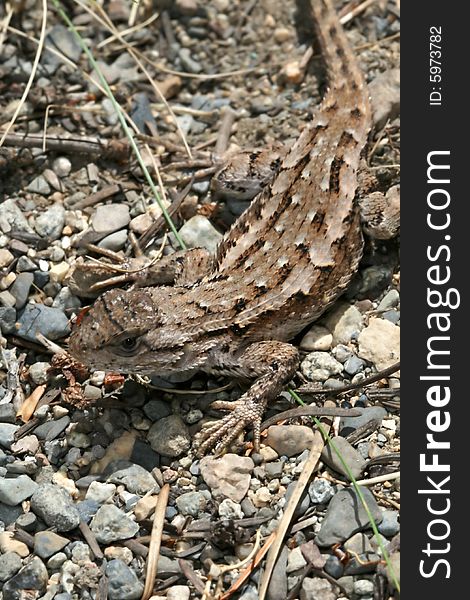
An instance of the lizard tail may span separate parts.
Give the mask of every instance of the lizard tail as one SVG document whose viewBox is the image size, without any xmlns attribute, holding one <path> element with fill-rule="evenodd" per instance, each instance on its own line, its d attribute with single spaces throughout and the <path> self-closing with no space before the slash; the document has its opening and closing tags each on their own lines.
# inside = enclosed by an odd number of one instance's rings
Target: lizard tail
<svg viewBox="0 0 470 600">
<path fill-rule="evenodd" d="M 359 91 L 365 88 L 364 79 L 339 20 L 330 0 L 311 0 L 310 4 L 315 23 L 317 39 L 320 45 L 323 58 L 327 69 L 330 88 L 335 89 L 343 87 L 346 81 Z"/>
</svg>

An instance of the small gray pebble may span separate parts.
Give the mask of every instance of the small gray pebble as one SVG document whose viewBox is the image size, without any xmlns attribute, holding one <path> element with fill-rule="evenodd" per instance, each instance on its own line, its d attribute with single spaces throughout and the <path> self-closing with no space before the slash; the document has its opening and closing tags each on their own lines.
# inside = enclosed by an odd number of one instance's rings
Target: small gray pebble
<svg viewBox="0 0 470 600">
<path fill-rule="evenodd" d="M 133 537 L 139 530 L 139 525 L 134 521 L 122 510 L 117 507 L 113 504 L 105 504 L 99 508 L 91 522 L 90 527 L 99 542 L 105 544 Z"/>
<path fill-rule="evenodd" d="M 354 582 L 354 593 L 360 596 L 369 596 L 373 595 L 374 591 L 374 585 L 372 581 L 365 579 L 359 579 Z"/>
<path fill-rule="evenodd" d="M 14 441 L 14 435 L 19 428 L 19 426 L 13 424 L 7 423 L 0 423 L 0 446 L 4 448 L 9 449 L 11 445 Z"/>
<path fill-rule="evenodd" d="M 60 238 L 65 224 L 65 210 L 62 204 L 56 203 L 35 218 L 35 228 L 38 234 L 42 237 L 44 237 L 50 240 L 56 240 Z"/>
<path fill-rule="evenodd" d="M 46 564 L 49 569 L 55 571 L 60 569 L 63 564 L 67 559 L 67 555 L 63 552 L 59 552 L 54 555 L 50 557 Z M 62 594 L 54 596 L 54 600 L 57 600 Z"/>
<path fill-rule="evenodd" d="M 334 356 L 340 363 L 344 363 L 351 357 L 353 353 L 352 352 L 348 347 L 343 344 L 339 344 L 333 348 L 332 352 Z"/>
<path fill-rule="evenodd" d="M 51 189 L 49 185 L 43 176 L 39 174 L 39 176 L 35 178 L 27 185 L 26 190 L 32 193 L 40 194 L 46 196 L 51 193 Z"/>
<path fill-rule="evenodd" d="M 16 266 L 16 270 L 18 273 L 23 272 L 30 271 L 34 271 L 37 269 L 37 265 L 28 257 L 23 255 L 18 258 L 18 260 Z"/>
<path fill-rule="evenodd" d="M 19 571 L 22 566 L 22 561 L 19 555 L 14 552 L 7 552 L 0 555 L 0 581 L 5 582 L 9 580 Z"/>
<path fill-rule="evenodd" d="M 384 297 L 380 302 L 377 308 L 377 311 L 386 311 L 392 308 L 394 308 L 399 304 L 400 300 L 400 296 L 399 292 L 395 289 L 391 289 Z"/>
<path fill-rule="evenodd" d="M 31 365 L 29 369 L 28 374 L 30 378 L 34 384 L 39 385 L 45 384 L 48 380 L 48 370 L 50 367 L 50 363 L 46 362 L 36 362 Z"/>
<path fill-rule="evenodd" d="M 157 482 L 149 472 L 138 464 L 116 471 L 106 479 L 109 482 L 118 485 L 124 485 L 129 492 L 140 495 L 144 495 L 157 487 Z"/>
<path fill-rule="evenodd" d="M 8 335 L 12 334 L 16 332 L 16 326 L 15 328 L 16 320 L 16 309 L 11 306 L 0 306 L 0 330 L 4 335 Z"/>
<path fill-rule="evenodd" d="M 126 243 L 128 235 L 127 230 L 124 229 L 110 234 L 101 240 L 98 244 L 99 247 L 116 252 L 122 249 Z"/>
<path fill-rule="evenodd" d="M 382 318 L 387 320 L 394 324 L 397 324 L 400 320 L 400 311 L 394 310 L 391 310 L 387 311 L 382 314 Z"/>
<path fill-rule="evenodd" d="M 356 375 L 358 373 L 364 369 L 365 362 L 357 356 L 353 355 L 344 363 L 344 369 L 346 373 L 352 376 Z"/>
<path fill-rule="evenodd" d="M 66 157 L 57 157 L 52 164 L 52 168 L 58 177 L 66 177 L 70 174 L 72 166 L 71 161 Z"/>
<path fill-rule="evenodd" d="M 56 340 L 69 334 L 70 330 L 69 321 L 67 317 L 61 310 L 40 304 L 30 304 L 26 305 L 25 309 L 18 320 L 19 324 L 17 335 L 22 338 L 32 342 L 37 342 L 36 333 L 40 332 L 46 337 L 52 340 Z"/>
<path fill-rule="evenodd" d="M 115 559 L 108 562 L 106 566 L 106 575 L 108 579 L 108 596 L 110 600 L 136 600 L 141 597 L 143 590 L 143 583 L 140 581 L 135 572 L 120 559 Z"/>
<path fill-rule="evenodd" d="M 180 58 L 182 67 L 191 73 L 195 73 L 196 74 L 201 72 L 202 66 L 196 61 L 192 58 L 191 54 L 191 50 L 188 48 L 180 48 L 178 53 Z"/>
<path fill-rule="evenodd" d="M 53 484 L 44 483 L 40 485 L 34 493 L 31 499 L 31 509 L 50 527 L 55 527 L 57 531 L 61 532 L 70 531 L 78 526 L 80 519 L 80 515 L 72 499 L 65 489 Z"/>
<path fill-rule="evenodd" d="M 17 525 L 28 532 L 34 531 L 37 525 L 37 519 L 35 513 L 30 512 L 20 515 L 16 521 Z"/>
<path fill-rule="evenodd" d="M 343 576 L 344 571 L 344 567 L 340 560 L 334 555 L 330 555 L 327 560 L 324 566 L 324 571 L 336 579 L 338 579 Z"/>
<path fill-rule="evenodd" d="M 29 293 L 34 280 L 34 275 L 30 272 L 23 272 L 18 274 L 15 280 L 10 288 L 10 293 L 15 297 L 16 301 L 15 305 L 17 309 L 21 309 L 25 306 L 28 299 Z"/>
<path fill-rule="evenodd" d="M 179 496 L 176 500 L 176 505 L 181 514 L 192 516 L 196 518 L 205 510 L 208 502 L 211 498 L 210 492 L 206 490 L 199 492 L 187 492 Z"/>
<path fill-rule="evenodd" d="M 36 556 L 27 564 L 4 584 L 3 589 L 3 600 L 16 600 L 24 597 L 23 592 L 28 589 L 29 597 L 35 598 L 43 595 L 46 590 L 48 579 L 48 573 L 44 564 L 40 558 Z"/>
<path fill-rule="evenodd" d="M 382 512 L 383 516 L 383 521 L 379 524 L 378 529 L 381 534 L 388 538 L 390 538 L 397 534 L 400 529 L 400 525 L 398 521 L 398 512 L 391 510 L 386 510 Z"/>
<path fill-rule="evenodd" d="M 16 421 L 16 410 L 12 404 L 0 404 L 0 422 L 14 424 Z"/>
<path fill-rule="evenodd" d="M 335 494 L 335 490 L 331 483 L 324 479 L 315 479 L 310 485 L 308 489 L 308 493 L 312 502 L 316 504 L 324 504 L 328 503 Z"/>
<path fill-rule="evenodd" d="M 0 481 L 0 501 L 8 505 L 13 506 L 19 505 L 24 500 L 30 497 L 34 493 L 38 486 L 28 475 L 19 475 L 18 477 L 12 478 L 5 478 Z"/>
</svg>

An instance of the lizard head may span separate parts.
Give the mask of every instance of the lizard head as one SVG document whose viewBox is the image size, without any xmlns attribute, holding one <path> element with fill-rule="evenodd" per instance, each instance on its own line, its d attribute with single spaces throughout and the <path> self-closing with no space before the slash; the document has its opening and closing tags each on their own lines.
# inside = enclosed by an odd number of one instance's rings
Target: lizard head
<svg viewBox="0 0 470 600">
<path fill-rule="evenodd" d="M 159 353 L 148 344 L 148 334 L 158 328 L 160 321 L 160 312 L 154 298 L 143 290 L 133 290 L 132 294 L 120 289 L 113 289 L 103 294 L 95 302 L 90 309 L 77 319 L 69 341 L 69 349 L 72 356 L 95 370 L 100 370 L 124 372 L 154 373 L 169 367 L 168 361 L 171 354 L 163 350 Z"/>
</svg>

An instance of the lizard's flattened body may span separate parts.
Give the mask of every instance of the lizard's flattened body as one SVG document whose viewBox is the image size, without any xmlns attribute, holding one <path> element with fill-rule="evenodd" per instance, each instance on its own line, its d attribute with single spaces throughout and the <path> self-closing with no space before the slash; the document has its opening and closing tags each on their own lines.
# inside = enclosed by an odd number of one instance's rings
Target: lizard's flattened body
<svg viewBox="0 0 470 600">
<path fill-rule="evenodd" d="M 76 357 L 99 368 L 141 373 L 167 373 L 190 369 L 231 373 L 256 380 L 242 399 L 248 408 L 243 413 L 242 406 L 223 420 L 224 443 L 234 436 L 226 430 L 241 415 L 243 424 L 258 421 L 266 404 L 291 377 L 298 363 L 297 350 L 286 342 L 324 312 L 344 290 L 357 270 L 362 253 L 363 243 L 358 209 L 354 201 L 359 161 L 370 129 L 370 110 L 367 86 L 329 0 L 313 0 L 311 6 L 329 77 L 329 88 L 315 116 L 283 159 L 276 177 L 253 201 L 222 240 L 212 269 L 203 279 L 192 285 L 146 288 L 139 290 L 111 290 L 100 297 L 70 338 L 70 350 Z M 203 444 L 204 449 L 213 446 L 219 436 L 212 432 Z M 136 340 L 137 348 L 131 347 L 128 340 Z"/>
</svg>

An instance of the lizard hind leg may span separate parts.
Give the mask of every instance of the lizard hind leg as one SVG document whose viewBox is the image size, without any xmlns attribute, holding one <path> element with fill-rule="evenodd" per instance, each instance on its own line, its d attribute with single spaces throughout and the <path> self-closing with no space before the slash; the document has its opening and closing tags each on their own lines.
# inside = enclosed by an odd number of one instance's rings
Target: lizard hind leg
<svg viewBox="0 0 470 600">
<path fill-rule="evenodd" d="M 220 420 L 212 424 L 201 432 L 197 441 L 197 453 L 202 456 L 212 449 L 216 449 L 219 453 L 227 449 L 234 439 L 249 426 L 253 427 L 253 443 L 255 451 L 259 451 L 260 437 L 260 427 L 266 406 L 271 400 L 275 398 L 294 374 L 298 366 L 299 358 L 297 349 L 290 344 L 276 341 L 264 341 L 251 344 L 239 355 L 235 357 L 230 357 L 231 363 L 227 369 L 241 377 L 255 379 L 248 391 L 243 394 L 240 399 L 233 402 L 216 402 L 212 404 L 213 408 L 227 409 L 232 412 Z M 224 366 L 227 367 L 227 357 L 224 356 Z"/>
<path fill-rule="evenodd" d="M 388 240 L 397 236 L 400 228 L 400 185 L 394 185 L 385 192 L 376 176 L 364 160 L 362 160 L 358 172 L 358 186 L 356 194 L 360 212 L 363 231 L 371 238 L 375 240 Z"/>
</svg>

